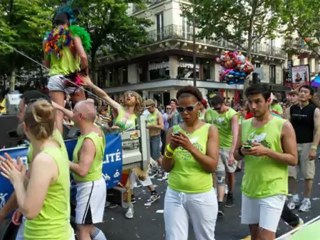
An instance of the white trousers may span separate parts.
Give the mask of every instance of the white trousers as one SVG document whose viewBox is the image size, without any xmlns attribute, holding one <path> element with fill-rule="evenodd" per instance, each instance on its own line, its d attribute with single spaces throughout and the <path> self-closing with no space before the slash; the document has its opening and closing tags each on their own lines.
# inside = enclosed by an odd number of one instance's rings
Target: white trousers
<svg viewBox="0 0 320 240">
<path fill-rule="evenodd" d="M 172 190 L 168 187 L 166 192 L 164 204 L 164 218 L 165 224 L 166 240 L 188 240 L 189 219 L 191 223 L 197 240 L 215 240 L 215 228 L 217 217 L 218 207 L 216 194 L 214 188 L 208 192 L 196 194 L 189 194 Z"/>
</svg>

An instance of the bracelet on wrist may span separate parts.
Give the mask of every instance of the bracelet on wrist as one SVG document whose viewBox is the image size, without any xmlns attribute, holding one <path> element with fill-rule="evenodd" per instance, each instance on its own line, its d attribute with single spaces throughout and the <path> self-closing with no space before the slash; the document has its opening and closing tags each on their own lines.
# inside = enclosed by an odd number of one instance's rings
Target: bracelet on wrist
<svg viewBox="0 0 320 240">
<path fill-rule="evenodd" d="M 245 157 L 243 153 L 241 152 L 242 146 L 242 144 L 238 149 L 238 153 L 241 157 Z"/>
<path fill-rule="evenodd" d="M 175 151 L 171 148 L 170 144 L 167 144 L 166 149 L 169 153 L 173 154 L 174 152 Z"/>
<path fill-rule="evenodd" d="M 165 151 L 165 154 L 164 154 L 166 158 L 173 158 L 173 155 L 169 156 L 167 151 Z"/>
<path fill-rule="evenodd" d="M 310 149 L 315 150 L 317 150 L 317 146 L 316 145 L 312 145 Z"/>
</svg>

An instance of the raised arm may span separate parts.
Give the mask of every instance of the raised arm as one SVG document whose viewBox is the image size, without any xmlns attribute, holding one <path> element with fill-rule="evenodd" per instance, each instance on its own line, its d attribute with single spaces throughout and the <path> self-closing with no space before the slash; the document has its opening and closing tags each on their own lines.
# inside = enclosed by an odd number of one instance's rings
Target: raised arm
<svg viewBox="0 0 320 240">
<path fill-rule="evenodd" d="M 82 82 L 83 86 L 90 88 L 91 88 L 94 93 L 95 94 L 106 101 L 106 103 L 112 107 L 113 108 L 117 110 L 119 110 L 121 107 L 121 105 L 110 97 L 106 92 L 97 86 L 91 81 L 90 77 L 87 76 L 82 79 Z"/>
<path fill-rule="evenodd" d="M 52 100 L 52 104 L 55 109 L 59 111 L 63 112 L 64 116 L 65 115 L 70 119 L 72 119 L 73 115 L 73 112 L 72 111 L 65 108 L 61 106 L 53 101 Z"/>
</svg>

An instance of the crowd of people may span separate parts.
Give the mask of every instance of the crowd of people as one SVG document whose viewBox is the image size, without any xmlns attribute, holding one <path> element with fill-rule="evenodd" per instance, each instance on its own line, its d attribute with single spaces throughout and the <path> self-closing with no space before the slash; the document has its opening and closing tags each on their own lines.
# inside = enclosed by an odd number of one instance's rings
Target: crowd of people
<svg viewBox="0 0 320 240">
<path fill-rule="evenodd" d="M 70 30 L 67 16 L 63 14 L 55 16 L 53 29 L 44 42 L 45 62 L 50 69 L 49 96 L 35 91 L 23 93 L 19 106 L 19 130 L 30 142 L 28 154 L 28 169 L 19 161 L 15 161 L 7 154 L 1 158 L 0 173 L 10 180 L 15 190 L 0 212 L 0 222 L 13 210 L 12 222 L 21 225 L 16 239 L 75 239 L 74 230 L 70 223 L 70 172 L 77 188 L 75 214 L 76 235 L 79 240 L 103 240 L 107 238 L 95 224 L 103 222 L 106 200 L 106 184 L 102 174 L 103 155 L 106 143 L 104 132 L 96 122 L 107 122 L 104 128 L 123 132 L 137 129 L 137 119 L 144 114 L 146 118 L 146 128 L 140 131 L 149 131 L 151 162 L 155 162 L 157 172 L 161 173 L 168 184 L 164 201 L 165 236 L 167 240 L 187 240 L 190 222 L 197 239 L 215 240 L 215 228 L 217 220 L 224 217 L 225 209 L 234 207 L 234 201 L 241 201 L 241 222 L 249 226 L 251 240 L 275 239 L 278 224 L 281 218 L 293 227 L 300 225 L 302 220 L 290 211 L 298 207 L 300 211 L 305 212 L 311 209 L 311 191 L 315 174 L 315 160 L 320 139 L 319 110 L 311 101 L 314 91 L 310 86 L 304 85 L 287 94 L 287 104 L 282 104 L 271 92 L 268 84 L 253 84 L 245 90 L 247 101 L 236 105 L 217 95 L 207 101 L 196 87 L 186 86 L 179 89 L 174 99 L 162 110 L 152 98 L 143 100 L 137 92 L 131 91 L 125 92 L 120 103 L 111 98 L 108 94 L 93 83 L 88 75 L 88 63 L 83 40 L 78 36 L 80 31 Z M 129 206 L 125 216 L 131 219 L 134 214 L 133 205 L 135 201 L 134 188 L 137 181 L 149 189 L 150 196 L 144 205 L 150 205 L 160 198 L 147 171 L 134 167 L 127 172 L 128 178 L 125 184 Z M 80 134 L 71 159 L 69 159 L 63 140 L 63 121 L 78 126 Z M 234 197 L 235 173 L 244 167 L 244 174 L 241 185 L 242 195 L 241 200 Z M 110 115 L 102 117 L 108 111 L 102 106 L 97 113 L 97 100 L 87 99 L 84 89 L 88 90 L 110 107 Z M 305 182 L 303 198 L 301 202 L 296 183 L 298 170 L 302 173 Z M 66 103 L 67 97 L 73 103 L 69 108 Z M 59 37 L 66 42 L 55 42 Z M 289 191 L 293 196 L 287 199 Z"/>
</svg>

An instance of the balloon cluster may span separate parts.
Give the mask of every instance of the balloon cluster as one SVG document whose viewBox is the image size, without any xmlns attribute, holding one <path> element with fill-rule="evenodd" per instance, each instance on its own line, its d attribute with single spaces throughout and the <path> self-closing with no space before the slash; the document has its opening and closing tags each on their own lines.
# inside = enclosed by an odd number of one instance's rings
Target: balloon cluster
<svg viewBox="0 0 320 240">
<path fill-rule="evenodd" d="M 246 79 L 249 74 L 254 71 L 254 68 L 252 63 L 246 59 L 244 55 L 240 52 L 236 51 L 224 51 L 216 60 L 222 67 L 221 71 L 220 72 L 220 81 L 225 81 L 229 84 L 243 84 L 245 79 Z"/>
</svg>

